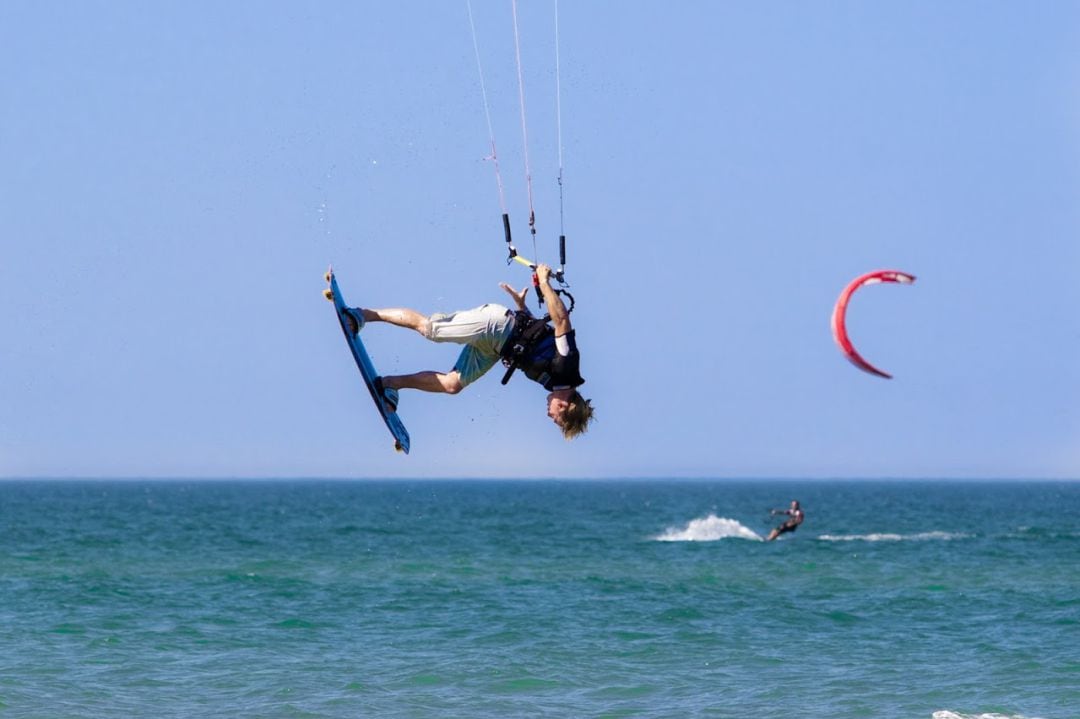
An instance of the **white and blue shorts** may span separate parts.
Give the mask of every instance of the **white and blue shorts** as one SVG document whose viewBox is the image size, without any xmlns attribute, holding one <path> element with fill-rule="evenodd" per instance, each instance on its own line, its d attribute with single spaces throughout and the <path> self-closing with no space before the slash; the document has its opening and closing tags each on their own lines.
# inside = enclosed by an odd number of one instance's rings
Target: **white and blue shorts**
<svg viewBox="0 0 1080 719">
<path fill-rule="evenodd" d="M 458 372 L 462 385 L 466 386 L 482 376 L 500 359 L 499 351 L 512 332 L 514 324 L 514 316 L 506 307 L 496 304 L 485 304 L 477 308 L 449 313 L 435 313 L 430 316 L 427 338 L 435 342 L 447 342 L 466 345 L 462 350 L 453 369 Z"/>
</svg>

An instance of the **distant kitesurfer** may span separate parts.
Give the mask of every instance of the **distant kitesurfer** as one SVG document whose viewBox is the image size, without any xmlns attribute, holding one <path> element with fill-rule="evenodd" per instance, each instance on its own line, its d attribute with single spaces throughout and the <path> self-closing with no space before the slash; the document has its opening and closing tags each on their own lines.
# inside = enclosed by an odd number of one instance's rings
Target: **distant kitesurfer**
<svg viewBox="0 0 1080 719">
<path fill-rule="evenodd" d="M 359 332 L 367 322 L 384 322 L 414 330 L 433 342 L 449 342 L 465 345 L 450 372 L 429 371 L 377 378 L 376 386 L 392 409 L 397 409 L 399 389 L 415 389 L 429 392 L 456 394 L 487 372 L 500 358 L 508 368 L 504 384 L 515 369 L 521 369 L 527 377 L 548 389 L 547 414 L 569 440 L 586 431 L 593 414 L 591 402 L 580 395 L 576 388 L 585 382 L 579 373 L 579 355 L 568 313 L 558 294 L 550 285 L 551 268 L 541 263 L 536 267 L 535 276 L 550 317 L 541 320 L 533 317 L 524 304 L 529 287 L 516 291 L 504 282 L 499 285 L 514 298 L 517 311 L 512 311 L 500 304 L 487 304 L 468 310 L 426 316 L 414 310 L 401 308 L 383 309 L 353 308 L 347 311 L 352 332 Z"/>
<path fill-rule="evenodd" d="M 794 532 L 804 520 L 804 514 L 797 500 L 792 500 L 790 508 L 785 510 L 777 509 L 770 509 L 770 516 L 781 514 L 786 515 L 790 517 L 780 525 L 772 529 L 766 541 L 773 541 L 781 534 L 789 532 Z"/>
</svg>

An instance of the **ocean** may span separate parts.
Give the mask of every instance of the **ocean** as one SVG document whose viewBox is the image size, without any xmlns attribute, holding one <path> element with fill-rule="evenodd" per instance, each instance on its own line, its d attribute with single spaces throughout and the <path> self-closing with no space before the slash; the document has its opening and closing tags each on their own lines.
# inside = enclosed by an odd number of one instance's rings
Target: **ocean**
<svg viewBox="0 0 1080 719">
<path fill-rule="evenodd" d="M 656 481 L 0 481 L 0 717 L 684 717 L 868 719 L 1080 718 L 1080 482 L 872 481 Z M 778 520 L 767 513 L 800 500 L 807 518 L 798 531 L 769 544 L 760 540 Z"/>
</svg>

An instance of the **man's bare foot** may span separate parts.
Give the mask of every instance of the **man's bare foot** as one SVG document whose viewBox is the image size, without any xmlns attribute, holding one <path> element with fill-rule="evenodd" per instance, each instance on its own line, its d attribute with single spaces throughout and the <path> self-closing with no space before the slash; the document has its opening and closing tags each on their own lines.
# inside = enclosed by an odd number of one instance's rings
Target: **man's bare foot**
<svg viewBox="0 0 1080 719">
<path fill-rule="evenodd" d="M 399 399 L 399 395 L 396 389 L 385 387 L 383 381 L 382 377 L 375 377 L 374 384 L 377 392 L 382 398 L 390 412 L 396 412 Z"/>
<path fill-rule="evenodd" d="M 355 335 L 362 329 L 365 323 L 361 308 L 345 308 L 344 313 L 345 322 L 350 332 Z"/>
</svg>

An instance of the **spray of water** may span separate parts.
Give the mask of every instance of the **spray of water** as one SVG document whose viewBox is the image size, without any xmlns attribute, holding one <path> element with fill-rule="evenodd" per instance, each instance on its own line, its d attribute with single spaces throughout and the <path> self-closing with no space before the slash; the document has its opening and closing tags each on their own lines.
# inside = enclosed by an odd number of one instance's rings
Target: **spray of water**
<svg viewBox="0 0 1080 719">
<path fill-rule="evenodd" d="M 694 519 L 682 527 L 669 527 L 663 533 L 653 538 L 658 541 L 676 542 L 681 541 L 714 541 L 731 538 L 743 539 L 757 541 L 764 541 L 763 537 L 734 519 L 718 517 L 714 513 L 705 517 Z"/>
</svg>

